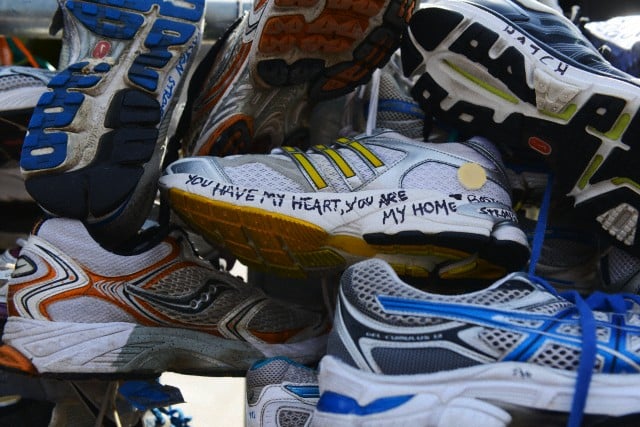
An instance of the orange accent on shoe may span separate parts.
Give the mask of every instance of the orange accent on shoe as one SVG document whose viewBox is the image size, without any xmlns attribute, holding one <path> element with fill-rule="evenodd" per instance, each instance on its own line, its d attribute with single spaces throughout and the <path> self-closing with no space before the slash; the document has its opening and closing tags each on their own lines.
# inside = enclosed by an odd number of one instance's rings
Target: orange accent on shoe
<svg viewBox="0 0 640 427">
<path fill-rule="evenodd" d="M 211 155 L 213 146 L 215 145 L 223 132 L 236 125 L 237 123 L 244 122 L 251 139 L 253 136 L 253 118 L 246 115 L 236 115 L 228 118 L 223 122 L 218 124 L 214 132 L 208 137 L 206 142 L 201 146 L 196 155 Z M 251 141 L 246 141 L 239 131 L 229 136 L 225 139 L 225 146 L 215 151 L 226 155 L 235 154 L 246 151 L 245 145 Z"/>
<path fill-rule="evenodd" d="M 393 41 L 389 39 L 378 45 L 377 49 L 372 49 L 368 57 L 364 58 L 361 62 L 355 64 L 334 76 L 323 85 L 322 89 L 326 91 L 331 91 L 348 86 L 354 82 L 364 79 L 370 73 L 370 68 L 362 65 L 363 64 L 373 64 L 382 63 L 382 59 L 391 49 Z"/>
<path fill-rule="evenodd" d="M 258 0 L 256 1 L 255 2 L 253 8 L 254 11 L 257 11 L 261 9 L 269 0 Z"/>
<path fill-rule="evenodd" d="M 275 0 L 275 5 L 276 5 L 280 7 L 311 7 L 317 4 L 318 0 Z"/>
<path fill-rule="evenodd" d="M 208 115 L 213 107 L 218 103 L 224 94 L 226 88 L 230 85 L 232 80 L 238 75 L 242 66 L 245 62 L 245 59 L 249 53 L 251 47 L 251 43 L 247 43 L 242 45 L 239 51 L 233 60 L 226 69 L 224 74 L 217 79 L 217 83 L 209 88 L 205 97 L 204 96 L 205 101 L 202 106 L 197 112 L 198 117 L 193 120 L 200 120 L 200 117 Z"/>
<path fill-rule="evenodd" d="M 0 367 L 11 369 L 34 375 L 38 375 L 38 371 L 32 363 L 18 351 L 9 345 L 3 344 L 0 347 Z"/>
</svg>

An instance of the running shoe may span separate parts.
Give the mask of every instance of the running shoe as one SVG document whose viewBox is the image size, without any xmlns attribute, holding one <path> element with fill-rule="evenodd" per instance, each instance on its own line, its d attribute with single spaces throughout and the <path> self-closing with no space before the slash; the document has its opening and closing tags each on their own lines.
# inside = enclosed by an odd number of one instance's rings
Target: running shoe
<svg viewBox="0 0 640 427">
<path fill-rule="evenodd" d="M 325 315 L 278 302 L 236 277 L 218 270 L 195 256 L 185 236 L 179 229 L 147 252 L 128 256 L 117 255 L 106 251 L 92 239 L 80 220 L 53 218 L 40 223 L 22 248 L 9 284 L 8 318 L 2 339 L 4 344 L 0 349 L 0 365 L 27 373 L 79 378 L 108 375 L 120 378 L 161 373 L 167 371 L 213 375 L 229 372 L 244 372 L 257 360 L 278 355 L 285 355 L 305 364 L 317 361 L 323 353 L 328 325 Z"/>
<path fill-rule="evenodd" d="M 402 57 L 405 76 L 419 77 L 412 94 L 430 114 L 460 130 L 461 134 L 484 136 L 521 159 L 546 160 L 555 173 L 559 192 L 572 198 L 580 214 L 608 233 L 614 242 L 631 250 L 640 251 L 640 233 L 636 233 L 640 203 L 640 176 L 632 146 L 640 136 L 640 83 L 605 60 L 574 24 L 557 11 L 532 0 L 475 0 L 461 1 L 444 0 L 427 4 L 415 13 L 403 39 Z"/>
<path fill-rule="evenodd" d="M 402 281 L 388 264 L 372 258 L 352 266 L 342 276 L 333 329 L 328 342 L 327 354 L 320 363 L 318 380 L 321 394 L 313 419 L 316 426 L 392 425 L 458 425 L 505 426 L 526 414 L 527 425 L 556 425 L 547 421 L 562 419 L 570 426 L 591 425 L 589 421 L 626 415 L 638 411 L 640 399 L 636 391 L 640 385 L 640 351 L 635 343 L 640 337 L 640 318 L 637 312 L 612 312 L 592 311 L 588 304 L 574 293 L 573 302 L 560 296 L 545 282 L 520 272 L 511 274 L 480 291 L 455 295 L 444 295 L 424 292 Z M 531 422 L 539 417 L 540 423 Z"/>
<path fill-rule="evenodd" d="M 253 152 L 264 153 L 279 145 L 308 145 L 308 121 L 312 106 L 319 101 L 332 99 L 348 93 L 368 80 L 374 70 L 384 65 L 400 43 L 400 37 L 414 9 L 415 0 L 346 1 L 314 1 L 267 0 L 255 2 L 252 8 L 214 44 L 194 73 L 182 125 L 178 131 L 186 155 L 222 155 Z"/>
<path fill-rule="evenodd" d="M 28 202 L 34 203 L 33 199 L 26 190 L 19 163 L 22 146 L 29 121 L 41 95 L 47 91 L 47 85 L 54 75 L 54 71 L 23 66 L 0 66 L 0 95 L 3 101 L 0 107 L 0 166 L 0 203 Z M 7 205 L 1 208 L 11 207 Z"/>
<path fill-rule="evenodd" d="M 636 77 L 640 77 L 640 35 L 637 30 L 640 25 L 640 15 L 633 15 L 629 16 L 616 16 L 604 21 L 594 21 L 585 23 L 582 28 L 585 35 L 612 65 Z"/>
<path fill-rule="evenodd" d="M 270 154 L 240 155 L 224 157 L 201 156 L 181 159 L 169 165 L 160 181 L 162 191 L 166 191 L 172 209 L 192 229 L 210 241 L 225 247 L 247 266 L 268 271 L 280 276 L 303 277 L 339 272 L 351 263 L 374 256 L 385 258 L 402 274 L 415 276 L 495 278 L 521 268 L 528 259 L 529 251 L 525 235 L 519 227 L 511 203 L 507 178 L 497 152 L 490 142 L 481 138 L 447 145 L 415 141 L 388 130 L 377 130 L 371 135 L 362 135 L 353 139 L 341 138 L 331 145 L 315 145 L 307 152 L 291 147 L 276 148 Z"/>
<path fill-rule="evenodd" d="M 246 427 L 309 427 L 312 422 L 312 416 L 319 397 L 317 374 L 315 370 L 283 357 L 275 357 L 256 362 L 247 372 L 246 377 L 247 402 L 246 407 Z"/>
<path fill-rule="evenodd" d="M 64 22 L 62 62 L 70 64 L 50 81 L 48 91 L 42 95 L 32 116 L 22 150 L 21 167 L 26 179 L 26 188 L 36 201 L 50 214 L 82 220 L 89 226 L 91 233 L 105 245 L 113 247 L 135 235 L 149 215 L 157 189 L 157 182 L 166 148 L 166 134 L 186 76 L 196 56 L 204 20 L 205 0 L 186 0 L 182 2 L 94 0 L 85 1 L 59 0 Z"/>
<path fill-rule="evenodd" d="M 31 114 L 43 93 L 47 91 L 47 86 L 51 79 L 56 75 L 56 71 L 47 69 L 13 65 L 8 66 L 0 66 L 0 93 L 4 102 L 0 105 L 0 116 L 3 120 L 3 122 L 15 114 L 22 113 Z M 25 120 L 21 120 L 18 125 L 25 130 L 29 119 Z"/>
<path fill-rule="evenodd" d="M 640 258 L 621 249 L 616 247 L 611 247 L 601 257 L 597 265 L 602 288 L 605 292 L 614 293 L 624 293 L 640 295 Z"/>
</svg>

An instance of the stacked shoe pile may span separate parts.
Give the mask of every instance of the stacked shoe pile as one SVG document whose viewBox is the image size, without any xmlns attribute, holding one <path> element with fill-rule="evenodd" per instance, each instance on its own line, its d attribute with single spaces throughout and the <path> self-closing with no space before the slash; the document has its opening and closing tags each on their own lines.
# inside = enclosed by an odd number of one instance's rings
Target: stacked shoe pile
<svg viewBox="0 0 640 427">
<path fill-rule="evenodd" d="M 127 3 L 67 1 L 60 4 L 64 25 L 64 69 L 51 79 L 32 116 L 20 159 L 28 191 L 48 215 L 23 243 L 8 285 L 8 316 L 0 349 L 0 363 L 12 372 L 60 379 L 153 378 L 166 371 L 200 375 L 247 374 L 247 426 L 412 425 L 599 425 L 628 421 L 640 410 L 639 296 L 593 291 L 636 291 L 640 189 L 633 142 L 640 132 L 640 82 L 608 62 L 554 1 L 552 8 L 533 0 L 438 0 L 416 6 L 412 0 L 357 2 L 257 2 L 210 49 L 194 69 L 204 18 L 204 1 Z M 326 308 L 319 311 L 281 300 L 199 257 L 186 233 L 172 224 L 178 223 L 274 282 L 290 278 L 300 287 L 322 282 Z M 180 120 L 172 123 L 182 88 L 189 88 Z M 147 226 L 156 199 L 160 203 L 158 225 Z M 545 177 L 541 185 L 525 178 L 534 169 Z M 572 217 L 570 234 L 553 222 Z"/>
</svg>

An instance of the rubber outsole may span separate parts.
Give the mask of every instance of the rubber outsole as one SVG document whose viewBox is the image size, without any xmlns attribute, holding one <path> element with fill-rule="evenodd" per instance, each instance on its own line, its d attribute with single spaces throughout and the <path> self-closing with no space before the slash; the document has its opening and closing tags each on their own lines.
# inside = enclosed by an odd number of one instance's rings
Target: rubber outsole
<svg viewBox="0 0 640 427">
<path fill-rule="evenodd" d="M 421 231 L 403 232 L 392 235 L 373 233 L 361 236 L 333 235 L 315 224 L 289 216 L 255 208 L 241 207 L 207 198 L 174 188 L 168 191 L 169 201 L 175 213 L 194 230 L 210 241 L 227 248 L 245 265 L 280 276 L 306 278 L 340 271 L 356 261 L 375 256 L 386 258 L 399 274 L 416 277 L 435 275 L 443 279 L 494 279 L 523 267 L 529 256 L 528 248 L 512 241 L 461 233 L 447 232 L 435 234 L 428 234 Z M 438 269 L 459 262 L 458 268 Z"/>
<path fill-rule="evenodd" d="M 317 0 L 274 0 L 257 4 L 254 10 L 235 24 L 240 26 L 237 33 L 230 30 L 214 45 L 194 74 L 199 76 L 190 86 L 190 99 L 186 109 L 193 117 L 189 126 L 181 122 L 180 132 L 184 137 L 185 151 L 190 154 L 223 156 L 233 154 L 269 152 L 273 148 L 284 144 L 309 145 L 308 122 L 312 106 L 319 101 L 333 99 L 350 92 L 358 86 L 367 82 L 375 70 L 384 66 L 400 45 L 400 39 L 415 6 L 415 0 L 331 0 L 324 2 Z M 271 104 L 269 109 L 264 109 L 264 103 Z M 246 93 L 248 85 L 254 90 Z"/>
<path fill-rule="evenodd" d="M 275 0 L 272 5 L 266 5 L 268 16 L 257 41 L 255 57 L 255 67 L 258 75 L 264 84 L 272 86 L 285 86 L 311 82 L 309 93 L 311 98 L 317 100 L 334 98 L 347 93 L 368 80 L 375 69 L 383 66 L 400 44 L 400 37 L 415 7 L 414 0 L 385 0 L 351 1 L 328 0 L 323 11 L 314 14 L 312 20 L 305 17 L 309 9 L 318 5 L 319 1 L 291 0 Z"/>
<path fill-rule="evenodd" d="M 507 19 L 482 8 L 460 1 L 451 7 L 434 5 L 417 11 L 408 26 L 402 45 L 403 68 L 406 75 L 416 74 L 419 78 L 412 91 L 413 96 L 427 112 L 458 130 L 465 136 L 482 135 L 525 156 L 546 161 L 555 172 L 559 191 L 573 198 L 579 212 L 593 219 L 610 235 L 615 243 L 636 253 L 640 252 L 640 235 L 636 232 L 638 215 L 640 211 L 640 173 L 632 151 L 640 134 L 640 87 L 617 76 L 607 75 L 577 63 L 542 43 Z"/>
</svg>

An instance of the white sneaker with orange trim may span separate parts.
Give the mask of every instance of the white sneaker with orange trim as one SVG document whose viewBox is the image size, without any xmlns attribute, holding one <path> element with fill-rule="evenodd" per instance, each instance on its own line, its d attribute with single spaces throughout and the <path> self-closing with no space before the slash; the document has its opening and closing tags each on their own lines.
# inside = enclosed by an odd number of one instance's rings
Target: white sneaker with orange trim
<svg viewBox="0 0 640 427">
<path fill-rule="evenodd" d="M 333 145 L 315 145 L 307 153 L 292 147 L 277 148 L 267 155 L 242 155 L 219 158 L 200 156 L 178 160 L 169 166 L 160 180 L 161 190 L 167 192 L 172 209 L 190 226 L 207 239 L 227 247 L 239 260 L 251 267 L 269 270 L 276 274 L 297 277 L 339 271 L 349 264 L 370 257 L 384 258 L 402 274 L 421 276 L 433 274 L 442 278 L 497 278 L 509 271 L 521 269 L 530 256 L 526 236 L 518 226 L 516 215 L 511 206 L 509 183 L 498 153 L 488 140 L 478 138 L 462 143 L 439 144 L 418 142 L 391 131 L 377 130 L 371 136 L 362 135 L 353 139 L 341 138 Z"/>
<path fill-rule="evenodd" d="M 231 372 L 245 372 L 256 360 L 277 355 L 285 355 L 303 363 L 317 361 L 323 354 L 328 326 L 326 315 L 282 304 L 228 273 L 219 271 L 195 256 L 185 236 L 177 232 L 146 252 L 128 256 L 115 255 L 104 250 L 93 240 L 79 221 L 59 218 L 46 220 L 38 226 L 22 249 L 9 285 L 9 317 L 5 326 L 0 356 L 0 365 L 36 374 L 79 377 L 106 374 L 122 377 L 156 374 L 168 371 L 209 375 Z"/>
</svg>

